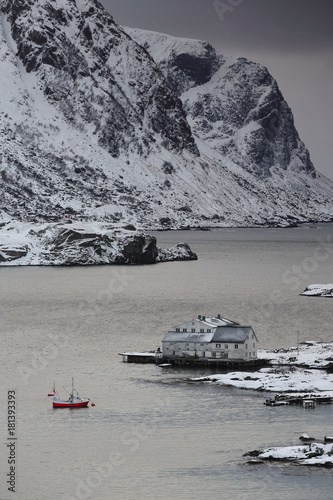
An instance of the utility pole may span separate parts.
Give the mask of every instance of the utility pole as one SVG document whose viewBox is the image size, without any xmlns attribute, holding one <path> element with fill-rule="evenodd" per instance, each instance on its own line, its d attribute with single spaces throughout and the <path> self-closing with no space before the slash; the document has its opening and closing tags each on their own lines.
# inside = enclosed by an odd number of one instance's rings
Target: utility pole
<svg viewBox="0 0 333 500">
<path fill-rule="evenodd" d="M 297 353 L 299 356 L 299 331 L 297 331 Z"/>
</svg>

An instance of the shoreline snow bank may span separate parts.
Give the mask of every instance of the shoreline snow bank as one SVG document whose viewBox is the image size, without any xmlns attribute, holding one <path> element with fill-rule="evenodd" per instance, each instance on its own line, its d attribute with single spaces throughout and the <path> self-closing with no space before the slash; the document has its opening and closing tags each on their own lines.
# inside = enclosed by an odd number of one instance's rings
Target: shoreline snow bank
<svg viewBox="0 0 333 500">
<path fill-rule="evenodd" d="M 285 348 L 270 350 L 258 350 L 258 358 L 263 359 L 269 359 L 271 365 L 279 365 L 294 366 L 318 369 L 326 369 L 331 365 L 333 365 L 333 342 L 328 342 L 306 341 L 295 347 Z"/>
<path fill-rule="evenodd" d="M 292 370 L 277 368 L 264 368 L 260 370 L 252 373 L 248 372 L 232 372 L 224 374 L 216 374 L 208 376 L 190 379 L 193 381 L 202 382 L 208 382 L 235 387 L 241 389 L 248 389 L 258 391 L 285 393 L 300 393 L 304 395 L 311 393 L 320 393 L 328 397 L 333 397 L 333 374 L 328 374 L 321 370 L 314 370 L 292 369 Z"/>
<path fill-rule="evenodd" d="M 258 454 L 258 459 L 265 460 L 273 460 L 288 461 L 296 463 L 298 465 L 333 467 L 333 443 L 328 444 L 315 442 L 311 442 L 310 444 L 298 446 L 280 447 L 271 447 Z"/>
<path fill-rule="evenodd" d="M 333 297 L 333 284 L 311 284 L 306 287 L 306 289 L 301 294 L 301 295 L 308 296 L 331 297 Z"/>
<path fill-rule="evenodd" d="M 238 371 L 190 379 L 193 381 L 200 382 L 207 382 L 230 386 L 241 389 L 282 393 L 302 393 L 303 396 L 313 393 L 320 393 L 321 396 L 333 397 L 333 374 L 326 371 L 325 368 L 331 364 L 329 360 L 333 357 L 333 343 L 323 343 L 310 342 L 297 348 L 283 349 L 279 349 L 272 351 L 266 351 L 262 350 L 258 354 L 262 360 L 269 358 L 272 366 L 268 368 L 263 368 L 258 371 L 252 372 L 242 372 Z M 315 366 L 316 368 L 304 368 L 305 364 L 307 366 Z"/>
</svg>

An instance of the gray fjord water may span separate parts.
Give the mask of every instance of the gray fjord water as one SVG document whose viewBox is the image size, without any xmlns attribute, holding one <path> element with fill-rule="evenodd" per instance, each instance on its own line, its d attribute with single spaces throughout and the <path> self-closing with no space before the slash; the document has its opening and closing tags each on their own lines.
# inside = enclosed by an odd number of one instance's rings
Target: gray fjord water
<svg viewBox="0 0 333 500">
<path fill-rule="evenodd" d="M 168 328 L 200 314 L 213 315 L 219 313 L 228 318 L 254 327 L 262 349 L 296 345 L 297 339 L 332 341 L 332 299 L 299 296 L 308 283 L 332 283 L 332 224 L 287 229 L 225 229 L 210 231 L 157 232 L 158 245 L 166 247 L 185 240 L 198 255 L 198 261 L 167 263 L 149 266 L 65 267 L 58 268 L 18 267 L 1 269 L 0 305 L 1 317 L 1 403 L 2 412 L 0 468 L 1 499 L 112 499 L 131 500 L 154 499 L 200 500 L 204 498 L 246 500 L 330 498 L 333 481 L 330 470 L 304 468 L 282 464 L 248 465 L 243 455 L 247 451 L 275 445 L 285 446 L 299 443 L 299 436 L 306 431 L 318 438 L 333 433 L 332 405 L 322 405 L 311 411 L 296 407 L 267 407 L 262 404 L 267 394 L 219 386 L 189 383 L 189 377 L 204 374 L 206 370 L 165 369 L 152 365 L 123 364 L 118 352 L 156 349 Z M 91 398 L 97 406 L 79 410 L 53 410 L 47 395 L 55 381 L 60 394 L 65 395 L 70 386 L 72 374 L 81 396 Z M 8 459 L 7 400 L 8 391 L 15 391 L 16 403 L 15 495 L 7 489 Z"/>
</svg>

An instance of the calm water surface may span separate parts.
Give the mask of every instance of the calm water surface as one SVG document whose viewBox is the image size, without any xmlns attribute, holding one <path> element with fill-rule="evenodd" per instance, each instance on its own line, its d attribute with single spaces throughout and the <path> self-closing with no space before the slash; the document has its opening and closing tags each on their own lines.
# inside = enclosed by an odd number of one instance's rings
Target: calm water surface
<svg viewBox="0 0 333 500">
<path fill-rule="evenodd" d="M 277 464 L 248 465 L 242 455 L 247 451 L 269 446 L 298 444 L 300 434 L 306 432 L 318 438 L 333 434 L 332 405 L 320 406 L 314 410 L 292 407 L 267 408 L 262 404 L 267 394 L 189 382 L 188 377 L 204 374 L 205 370 L 164 369 L 153 365 L 134 365 L 122 363 L 118 352 L 156 349 L 168 328 L 200 314 L 209 316 L 219 313 L 230 319 L 253 325 L 263 349 L 296 345 L 298 339 L 332 341 L 332 301 L 328 299 L 310 298 L 299 295 L 309 283 L 333 283 L 332 266 L 333 245 L 331 241 L 332 224 L 313 227 L 307 225 L 293 229 L 230 229 L 206 232 L 156 232 L 159 246 L 168 247 L 185 240 L 198 255 L 199 261 L 132 267 L 43 268 L 0 268 L 1 408 L 0 499 L 110 499 L 131 500 L 154 499 L 200 500 L 204 498 L 245 500 L 290 499 L 301 500 L 330 498 L 333 484 L 332 471 Z M 16 493 L 7 492 L 7 390 L 16 390 L 17 430 L 16 463 Z M 65 396 L 73 375 L 81 396 L 92 398 L 96 407 L 78 410 L 53 410 L 47 395 L 55 381 L 60 394 Z"/>
</svg>

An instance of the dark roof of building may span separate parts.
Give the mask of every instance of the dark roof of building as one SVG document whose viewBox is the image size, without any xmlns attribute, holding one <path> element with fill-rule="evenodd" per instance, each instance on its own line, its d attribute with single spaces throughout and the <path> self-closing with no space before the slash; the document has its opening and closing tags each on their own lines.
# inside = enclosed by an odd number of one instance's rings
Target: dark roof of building
<svg viewBox="0 0 333 500">
<path fill-rule="evenodd" d="M 245 342 L 251 332 L 254 332 L 250 326 L 245 326 L 231 327 L 225 326 L 227 327 L 218 327 L 215 332 L 211 341 L 214 342 L 231 342 L 240 343 Z"/>
<path fill-rule="evenodd" d="M 181 332 L 169 331 L 165 337 L 163 339 L 163 343 L 164 341 L 173 342 L 205 342 L 203 343 L 211 342 L 211 340 L 213 336 L 213 332 L 207 333 L 201 333 Z"/>
<path fill-rule="evenodd" d="M 230 320 L 223 317 L 219 314 L 218 316 L 214 317 L 208 317 L 200 315 L 196 318 L 176 326 L 173 328 L 181 328 L 185 325 L 190 324 L 188 323 L 196 324 L 200 324 L 200 326 L 211 328 L 215 328 L 219 326 L 226 326 L 230 325 L 230 326 L 234 325 L 235 326 L 240 324 Z"/>
</svg>

